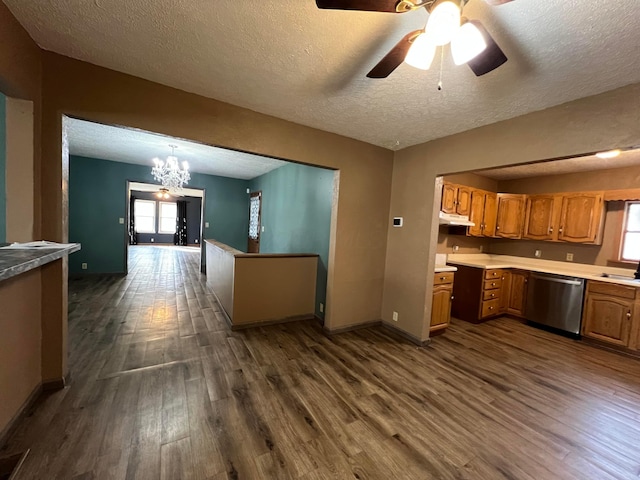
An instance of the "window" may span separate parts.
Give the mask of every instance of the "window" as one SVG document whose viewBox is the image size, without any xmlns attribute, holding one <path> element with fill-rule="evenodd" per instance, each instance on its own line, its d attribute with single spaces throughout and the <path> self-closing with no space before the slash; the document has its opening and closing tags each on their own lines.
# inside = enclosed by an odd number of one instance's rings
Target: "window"
<svg viewBox="0 0 640 480">
<path fill-rule="evenodd" d="M 640 201 L 629 201 L 625 203 L 625 213 L 622 234 L 620 256 L 620 260 L 625 261 L 640 261 Z"/>
<path fill-rule="evenodd" d="M 156 201 L 142 200 L 135 199 L 134 206 L 135 228 L 137 233 L 156 233 L 155 225 Z"/>
<path fill-rule="evenodd" d="M 175 203 L 163 202 L 159 202 L 159 228 L 158 233 L 165 234 L 176 234 L 177 204 Z"/>
</svg>

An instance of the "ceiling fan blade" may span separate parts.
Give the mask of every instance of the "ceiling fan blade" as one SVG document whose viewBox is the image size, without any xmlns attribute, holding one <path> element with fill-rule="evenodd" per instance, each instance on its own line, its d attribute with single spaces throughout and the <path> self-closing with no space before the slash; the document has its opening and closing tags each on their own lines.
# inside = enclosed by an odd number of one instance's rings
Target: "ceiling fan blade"
<svg viewBox="0 0 640 480">
<path fill-rule="evenodd" d="M 475 20 L 472 22 L 480 31 L 484 37 L 488 47 L 481 53 L 467 63 L 476 76 L 482 76 L 496 69 L 505 63 L 508 59 L 504 53 L 481 23 Z"/>
<path fill-rule="evenodd" d="M 485 0 L 486 3 L 490 5 L 495 6 L 511 2 L 512 0 Z"/>
<path fill-rule="evenodd" d="M 403 12 L 397 12 L 396 5 L 401 2 L 398 0 L 316 0 L 317 7 L 321 9 L 354 10 L 397 13 L 405 13 Z"/>
<path fill-rule="evenodd" d="M 385 78 L 395 70 L 404 60 L 411 46 L 413 41 L 419 34 L 423 33 L 424 30 L 417 30 L 407 34 L 407 35 L 390 50 L 366 76 L 370 78 Z"/>
</svg>

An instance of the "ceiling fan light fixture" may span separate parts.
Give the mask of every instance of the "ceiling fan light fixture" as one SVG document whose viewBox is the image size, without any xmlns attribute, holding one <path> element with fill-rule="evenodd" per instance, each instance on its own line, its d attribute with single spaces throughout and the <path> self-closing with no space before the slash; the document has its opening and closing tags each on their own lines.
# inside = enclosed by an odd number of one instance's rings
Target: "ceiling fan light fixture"
<svg viewBox="0 0 640 480">
<path fill-rule="evenodd" d="M 445 45 L 451 41 L 460 27 L 461 13 L 459 5 L 451 0 L 437 0 L 433 9 L 430 13 L 427 23 L 426 30 L 427 34 L 436 46 L 441 46 Z"/>
<path fill-rule="evenodd" d="M 453 38 L 451 44 L 451 51 L 455 65 L 461 65 L 465 64 L 479 55 L 487 49 L 487 43 L 481 30 L 475 25 L 473 21 L 464 21 Z"/>
<path fill-rule="evenodd" d="M 408 64 L 416 68 L 424 70 L 428 70 L 432 64 L 436 51 L 436 46 L 428 35 L 422 33 L 415 38 L 406 56 L 404 61 Z"/>
</svg>

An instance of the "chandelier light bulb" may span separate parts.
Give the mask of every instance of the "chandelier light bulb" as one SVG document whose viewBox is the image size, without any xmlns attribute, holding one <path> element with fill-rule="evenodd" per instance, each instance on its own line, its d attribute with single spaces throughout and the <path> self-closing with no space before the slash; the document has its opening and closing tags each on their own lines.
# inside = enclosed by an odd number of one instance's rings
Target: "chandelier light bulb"
<svg viewBox="0 0 640 480">
<path fill-rule="evenodd" d="M 451 42 L 451 51 L 455 65 L 460 65 L 464 64 L 476 57 L 487 48 L 487 43 L 485 38 L 479 28 L 475 25 L 473 21 L 467 21 L 458 28 Z"/>
<path fill-rule="evenodd" d="M 422 33 L 414 40 L 405 58 L 406 63 L 418 69 L 427 70 L 429 69 L 436 53 L 436 47 L 431 38 L 427 34 Z"/>
<path fill-rule="evenodd" d="M 443 46 L 450 42 L 456 33 L 460 26 L 460 6 L 451 0 L 439 0 L 429 16 L 426 28 L 426 33 L 432 40 L 436 46 Z"/>
</svg>

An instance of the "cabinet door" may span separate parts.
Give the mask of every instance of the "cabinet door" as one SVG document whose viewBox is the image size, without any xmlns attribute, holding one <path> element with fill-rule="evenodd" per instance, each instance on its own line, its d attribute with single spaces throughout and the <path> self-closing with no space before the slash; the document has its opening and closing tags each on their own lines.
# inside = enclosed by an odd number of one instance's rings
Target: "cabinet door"
<svg viewBox="0 0 640 480">
<path fill-rule="evenodd" d="M 594 243 L 599 233 L 600 222 L 602 214 L 603 194 L 585 193 L 577 193 L 573 194 L 563 195 L 563 199 L 560 226 L 558 237 L 559 240 L 577 243 Z"/>
<path fill-rule="evenodd" d="M 504 270 L 502 273 L 502 286 L 500 290 L 499 299 L 500 308 L 499 309 L 501 313 L 507 313 L 509 304 L 509 299 L 511 294 L 512 282 L 512 273 L 508 270 Z"/>
<path fill-rule="evenodd" d="M 449 325 L 450 319 L 453 285 L 451 284 L 447 284 L 443 285 L 440 285 L 434 288 L 433 293 L 433 299 L 431 317 L 431 331 L 445 328 Z"/>
<path fill-rule="evenodd" d="M 454 214 L 456 213 L 457 193 L 457 187 L 452 184 L 445 184 L 443 185 L 441 206 L 441 210 L 446 213 Z"/>
<path fill-rule="evenodd" d="M 457 196 L 456 213 L 462 215 L 468 216 L 470 212 L 471 196 L 471 189 L 465 186 L 459 185 L 457 189 Z"/>
<path fill-rule="evenodd" d="M 470 215 L 470 219 L 475 225 L 472 227 L 468 227 L 467 233 L 471 236 L 483 236 L 483 224 L 485 200 L 485 192 L 478 190 L 471 190 Z"/>
<path fill-rule="evenodd" d="M 485 195 L 484 209 L 483 222 L 483 235 L 485 236 L 494 237 L 496 232 L 497 208 L 497 194 L 495 193 L 487 192 Z"/>
<path fill-rule="evenodd" d="M 626 299 L 595 293 L 588 293 L 585 305 L 585 311 L 583 317 L 582 335 L 613 344 L 623 346 L 628 346 L 629 342 L 629 337 L 634 306 L 634 300 Z"/>
<path fill-rule="evenodd" d="M 512 194 L 498 194 L 497 220 L 496 225 L 496 236 L 507 238 L 511 238 L 518 239 L 522 237 L 522 227 L 524 219 L 524 206 L 525 196 Z"/>
<path fill-rule="evenodd" d="M 535 195 L 527 197 L 526 206 L 526 211 L 524 227 L 523 238 L 538 240 L 554 240 L 554 233 L 557 233 L 557 227 L 554 228 L 554 215 L 556 199 L 555 195 Z"/>
<path fill-rule="evenodd" d="M 511 287 L 508 302 L 507 312 L 515 316 L 524 317 L 527 294 L 528 280 L 528 271 L 515 270 L 511 272 Z"/>
</svg>

